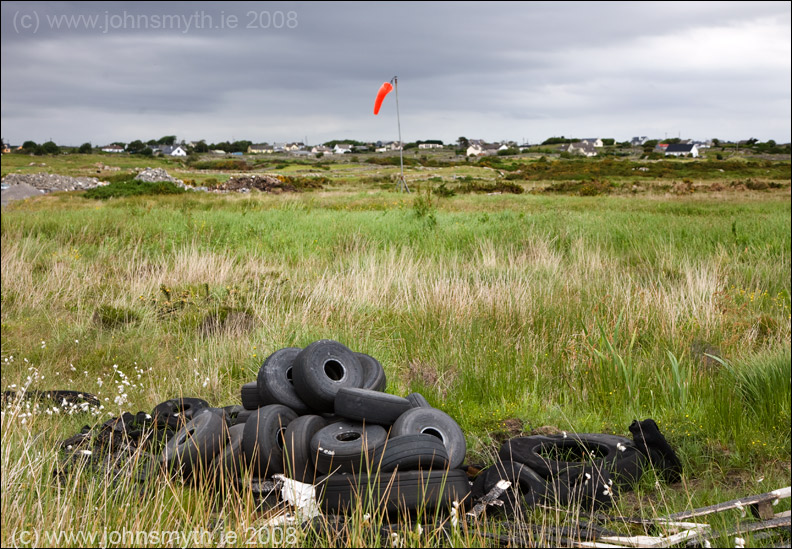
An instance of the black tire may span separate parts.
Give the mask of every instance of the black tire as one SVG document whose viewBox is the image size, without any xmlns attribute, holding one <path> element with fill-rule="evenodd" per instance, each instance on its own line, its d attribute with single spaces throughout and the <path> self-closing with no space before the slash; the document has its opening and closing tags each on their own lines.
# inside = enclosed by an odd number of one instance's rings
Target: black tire
<svg viewBox="0 0 792 549">
<path fill-rule="evenodd" d="M 228 428 L 229 438 L 222 452 L 217 455 L 212 462 L 212 468 L 219 481 L 224 485 L 229 484 L 240 476 L 245 463 L 245 458 L 242 448 L 242 442 L 244 430 L 244 424 L 237 424 Z"/>
<path fill-rule="evenodd" d="M 432 407 L 427 400 L 422 394 L 418 393 L 409 393 L 406 398 L 410 403 L 412 408 L 417 408 L 421 407 L 430 408 Z"/>
<path fill-rule="evenodd" d="M 544 502 L 548 491 L 547 482 L 528 466 L 514 461 L 502 461 L 497 463 L 481 473 L 477 480 L 481 484 L 480 488 L 482 497 L 491 491 L 501 479 L 511 482 L 511 487 L 498 498 L 504 503 L 503 509 L 511 516 L 519 506 L 533 507 Z"/>
<path fill-rule="evenodd" d="M 318 431 L 311 440 L 311 453 L 315 461 L 316 469 L 322 473 L 367 471 L 373 461 L 375 450 L 384 444 L 387 438 L 387 432 L 383 427 L 376 425 L 364 425 L 353 422 L 338 422 L 327 426 Z"/>
<path fill-rule="evenodd" d="M 293 380 L 298 396 L 313 409 L 319 412 L 333 412 L 335 396 L 342 387 L 359 388 L 363 385 L 363 370 L 355 353 L 339 342 L 328 340 L 319 340 L 309 345 L 298 354 L 295 360 L 293 368 Z"/>
<path fill-rule="evenodd" d="M 250 383 L 243 384 L 241 388 L 241 402 L 243 407 L 248 410 L 256 410 L 265 405 L 259 394 L 257 382 L 248 382 Z"/>
<path fill-rule="evenodd" d="M 302 349 L 294 347 L 288 347 L 276 351 L 267 357 L 260 367 L 257 379 L 257 385 L 262 405 L 281 404 L 293 409 L 298 415 L 310 414 L 310 409 L 299 397 L 293 385 L 293 362 Z"/>
<path fill-rule="evenodd" d="M 321 429 L 327 426 L 327 422 L 323 417 L 315 415 L 304 415 L 290 422 L 285 432 L 285 447 L 286 473 L 289 477 L 302 482 L 313 483 L 316 477 L 316 473 L 313 456 L 311 450 L 311 441 L 314 435 Z"/>
<path fill-rule="evenodd" d="M 325 513 L 332 513 L 348 511 L 360 503 L 363 510 L 376 509 L 383 505 L 386 512 L 391 513 L 424 509 L 429 517 L 439 507 L 446 511 L 455 501 L 464 505 L 468 502 L 470 491 L 470 484 L 464 471 L 457 469 L 446 471 L 414 471 L 356 475 L 350 474 L 332 475 L 319 481 L 321 486 L 320 505 Z"/>
<path fill-rule="evenodd" d="M 570 469 L 550 476 L 547 480 L 548 489 L 546 499 L 549 505 L 564 507 L 572 506 L 586 510 L 597 510 L 611 507 L 618 494 L 618 486 L 614 481 L 610 472 L 604 468 L 594 465 L 587 465 L 578 469 Z"/>
<path fill-rule="evenodd" d="M 442 441 L 434 436 L 423 434 L 413 435 L 391 436 L 382 447 L 378 448 L 374 455 L 373 464 L 373 471 L 388 472 L 397 470 L 401 472 L 421 469 L 426 470 L 432 469 L 441 471 L 448 469 L 449 461 L 446 449 Z"/>
<path fill-rule="evenodd" d="M 406 399 L 398 396 L 366 389 L 341 388 L 336 395 L 335 404 L 335 414 L 350 420 L 364 422 L 368 424 L 374 424 L 388 426 L 392 425 L 402 414 L 411 408 L 410 402 Z"/>
<path fill-rule="evenodd" d="M 614 435 L 596 434 L 561 434 L 563 435 L 517 437 L 505 442 L 498 454 L 503 461 L 511 460 L 526 464 L 533 469 L 541 476 L 545 478 L 567 472 L 581 472 L 587 465 L 610 471 L 616 471 L 619 460 L 635 460 L 638 453 L 631 439 Z M 624 470 L 629 469 L 624 461 Z"/>
<path fill-rule="evenodd" d="M 451 469 L 456 469 L 463 463 L 466 452 L 466 441 L 463 431 L 454 419 L 440 409 L 419 407 L 421 408 L 412 408 L 401 415 L 394 424 L 390 436 L 398 436 L 412 434 L 430 434 L 441 439 L 447 450 Z"/>
<path fill-rule="evenodd" d="M 161 455 L 161 462 L 168 471 L 175 473 L 179 473 L 186 478 L 192 474 L 210 471 L 208 466 L 219 452 L 223 449 L 228 433 L 223 415 L 206 408 L 195 413 L 190 421 L 168 440 Z"/>
<path fill-rule="evenodd" d="M 387 385 L 387 379 L 384 369 L 379 361 L 372 356 L 362 353 L 355 353 L 361 363 L 364 378 L 362 388 L 375 391 L 384 392 Z"/>
<path fill-rule="evenodd" d="M 183 398 L 171 399 L 157 405 L 152 412 L 152 417 L 157 424 L 164 427 L 166 426 L 175 429 L 179 429 L 191 420 L 196 412 L 209 407 L 209 403 L 203 399 L 184 397 Z"/>
<path fill-rule="evenodd" d="M 245 423 L 243 434 L 242 447 L 247 461 L 258 478 L 265 478 L 284 472 L 283 456 L 284 440 L 285 431 L 289 423 L 297 418 L 296 413 L 288 407 L 281 405 L 269 405 L 258 409 Z"/>
<path fill-rule="evenodd" d="M 225 419 L 228 427 L 243 423 L 250 411 L 245 409 L 242 405 L 230 405 L 222 408 Z M 240 416 L 245 419 L 240 420 Z"/>
</svg>

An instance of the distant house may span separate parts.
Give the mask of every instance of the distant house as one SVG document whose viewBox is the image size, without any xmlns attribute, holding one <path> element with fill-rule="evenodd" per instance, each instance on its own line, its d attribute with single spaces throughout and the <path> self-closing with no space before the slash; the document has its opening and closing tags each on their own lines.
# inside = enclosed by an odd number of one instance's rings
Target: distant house
<svg viewBox="0 0 792 549">
<path fill-rule="evenodd" d="M 487 156 L 496 154 L 501 145 L 497 144 L 488 144 L 481 140 L 469 140 L 469 146 L 466 151 L 466 156 Z"/>
<path fill-rule="evenodd" d="M 379 141 L 375 143 L 372 143 L 371 146 L 374 147 L 375 152 L 382 152 L 397 151 L 401 150 L 401 144 L 396 141 L 383 142 Z"/>
<path fill-rule="evenodd" d="M 286 143 L 282 143 L 276 142 L 273 146 L 273 152 L 276 153 L 281 153 L 286 151 L 286 147 L 287 145 Z"/>
<path fill-rule="evenodd" d="M 274 152 L 273 147 L 266 143 L 262 143 L 260 144 L 251 144 L 248 148 L 247 152 L 251 154 L 269 154 Z"/>
<path fill-rule="evenodd" d="M 209 151 L 211 154 L 215 154 L 222 155 L 226 154 L 226 151 L 218 149 L 217 149 Z"/>
<path fill-rule="evenodd" d="M 648 136 L 636 136 L 631 139 L 630 144 L 631 146 L 636 147 L 641 146 L 648 140 Z"/>
<path fill-rule="evenodd" d="M 318 154 L 318 153 L 327 154 L 332 154 L 333 150 L 323 145 L 318 145 L 320 146 L 315 146 L 311 149 L 311 153 Z"/>
<path fill-rule="evenodd" d="M 562 152 L 567 152 L 571 154 L 579 154 L 588 157 L 592 157 L 597 155 L 597 152 L 593 144 L 588 142 L 580 141 L 578 142 L 570 143 L 561 145 L 560 150 Z"/>
<path fill-rule="evenodd" d="M 125 151 L 124 147 L 117 145 L 108 145 L 101 148 L 102 152 L 115 153 L 121 153 L 125 152 Z"/>
<path fill-rule="evenodd" d="M 289 151 L 294 151 L 301 150 L 304 146 L 305 145 L 301 142 L 297 142 L 293 143 L 289 143 L 284 146 L 284 150 Z"/>
<path fill-rule="evenodd" d="M 655 147 L 654 152 L 657 152 L 664 153 L 669 145 L 670 144 L 664 143 L 658 143 Z"/>
<path fill-rule="evenodd" d="M 187 156 L 187 152 L 182 146 L 179 145 L 175 146 L 163 146 L 158 149 L 163 155 L 170 156 L 182 157 Z"/>
<path fill-rule="evenodd" d="M 466 151 L 466 156 L 480 156 L 485 154 L 483 145 L 479 143 L 470 143 Z"/>
<path fill-rule="evenodd" d="M 594 148 L 599 148 L 603 147 L 603 143 L 601 138 L 584 138 L 586 139 L 581 139 L 580 142 L 585 143 L 591 144 Z"/>
<path fill-rule="evenodd" d="M 336 144 L 333 150 L 334 154 L 344 154 L 352 152 L 352 145 L 347 143 L 338 143 L 340 144 Z"/>
<path fill-rule="evenodd" d="M 442 144 L 434 143 L 422 143 L 418 145 L 419 150 L 420 149 L 442 149 L 443 145 Z"/>
<path fill-rule="evenodd" d="M 698 148 L 695 144 L 669 144 L 665 150 L 665 156 L 690 156 L 694 158 L 699 157 Z"/>
</svg>

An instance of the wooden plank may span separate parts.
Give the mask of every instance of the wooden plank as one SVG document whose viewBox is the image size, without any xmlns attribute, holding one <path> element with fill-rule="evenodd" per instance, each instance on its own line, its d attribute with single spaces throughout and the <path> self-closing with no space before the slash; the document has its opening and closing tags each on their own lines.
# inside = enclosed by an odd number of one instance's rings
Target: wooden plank
<svg viewBox="0 0 792 549">
<path fill-rule="evenodd" d="M 773 504 L 778 500 L 788 498 L 792 495 L 792 487 L 786 487 L 781 489 L 770 492 L 744 498 L 729 501 L 715 505 L 672 514 L 662 517 L 666 519 L 679 520 L 707 515 L 733 509 L 744 509 L 752 505 L 767 502 Z"/>
<path fill-rule="evenodd" d="M 596 540 L 607 543 L 615 543 L 620 544 L 625 547 L 648 548 L 663 548 L 682 543 L 688 542 L 699 537 L 703 529 L 696 529 L 686 530 L 670 536 L 623 536 L 603 537 Z"/>
<path fill-rule="evenodd" d="M 470 512 L 466 513 L 466 516 L 476 520 L 483 513 L 488 505 L 503 505 L 502 501 L 498 499 L 511 485 L 511 482 L 504 480 L 500 480 L 478 504 L 476 504 Z"/>
<path fill-rule="evenodd" d="M 789 528 L 792 524 L 792 516 L 788 513 L 781 513 L 782 516 L 771 519 L 766 521 L 742 524 L 724 531 L 706 533 L 699 536 L 698 541 L 700 541 L 722 537 L 732 538 L 734 536 L 741 536 L 748 533 L 756 532 L 778 528 Z"/>
</svg>

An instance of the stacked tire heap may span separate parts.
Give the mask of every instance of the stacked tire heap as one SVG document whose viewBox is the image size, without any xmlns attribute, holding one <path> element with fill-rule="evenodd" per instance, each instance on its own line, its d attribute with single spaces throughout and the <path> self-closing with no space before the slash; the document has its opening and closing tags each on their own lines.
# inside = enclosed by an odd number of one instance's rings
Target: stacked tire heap
<svg viewBox="0 0 792 549">
<path fill-rule="evenodd" d="M 517 437 L 506 441 L 499 450 L 498 463 L 486 469 L 477 477 L 472 490 L 473 500 L 488 494 L 500 480 L 509 480 L 511 487 L 499 497 L 507 513 L 512 513 L 519 507 L 530 507 L 540 504 L 564 507 L 572 505 L 593 509 L 610 507 L 619 491 L 632 489 L 648 466 L 668 483 L 679 482 L 682 469 L 680 461 L 651 418 L 640 422 L 634 421 L 630 428 L 633 439 L 607 434 L 573 434 L 563 433 L 558 435 Z"/>
<path fill-rule="evenodd" d="M 160 457 L 161 465 L 184 477 L 208 472 L 216 477 L 237 479 L 248 469 L 258 480 L 280 474 L 319 486 L 319 499 L 324 512 L 335 512 L 354 505 L 365 494 L 375 505 L 385 502 L 386 511 L 409 510 L 461 502 L 469 495 L 470 487 L 465 471 L 460 468 L 466 453 L 465 437 L 459 425 L 443 411 L 431 407 L 423 396 L 415 392 L 404 398 L 384 393 L 387 378 L 381 364 L 371 356 L 354 352 L 337 341 L 319 340 L 302 349 L 290 347 L 277 350 L 263 362 L 256 381 L 242 385 L 242 407 L 211 408 L 203 399 L 174 399 L 158 405 L 152 414 L 157 423 L 179 429 L 168 441 Z"/>
</svg>

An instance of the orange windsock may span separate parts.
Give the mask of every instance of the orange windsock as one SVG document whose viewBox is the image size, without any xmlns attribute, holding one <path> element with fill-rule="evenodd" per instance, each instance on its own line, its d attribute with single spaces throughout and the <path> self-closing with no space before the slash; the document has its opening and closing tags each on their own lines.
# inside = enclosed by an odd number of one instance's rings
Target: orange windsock
<svg viewBox="0 0 792 549">
<path fill-rule="evenodd" d="M 386 95 L 393 90 L 393 85 L 388 82 L 384 82 L 380 88 L 377 94 L 374 107 L 374 115 L 377 115 L 379 112 L 383 101 Z"/>
</svg>

